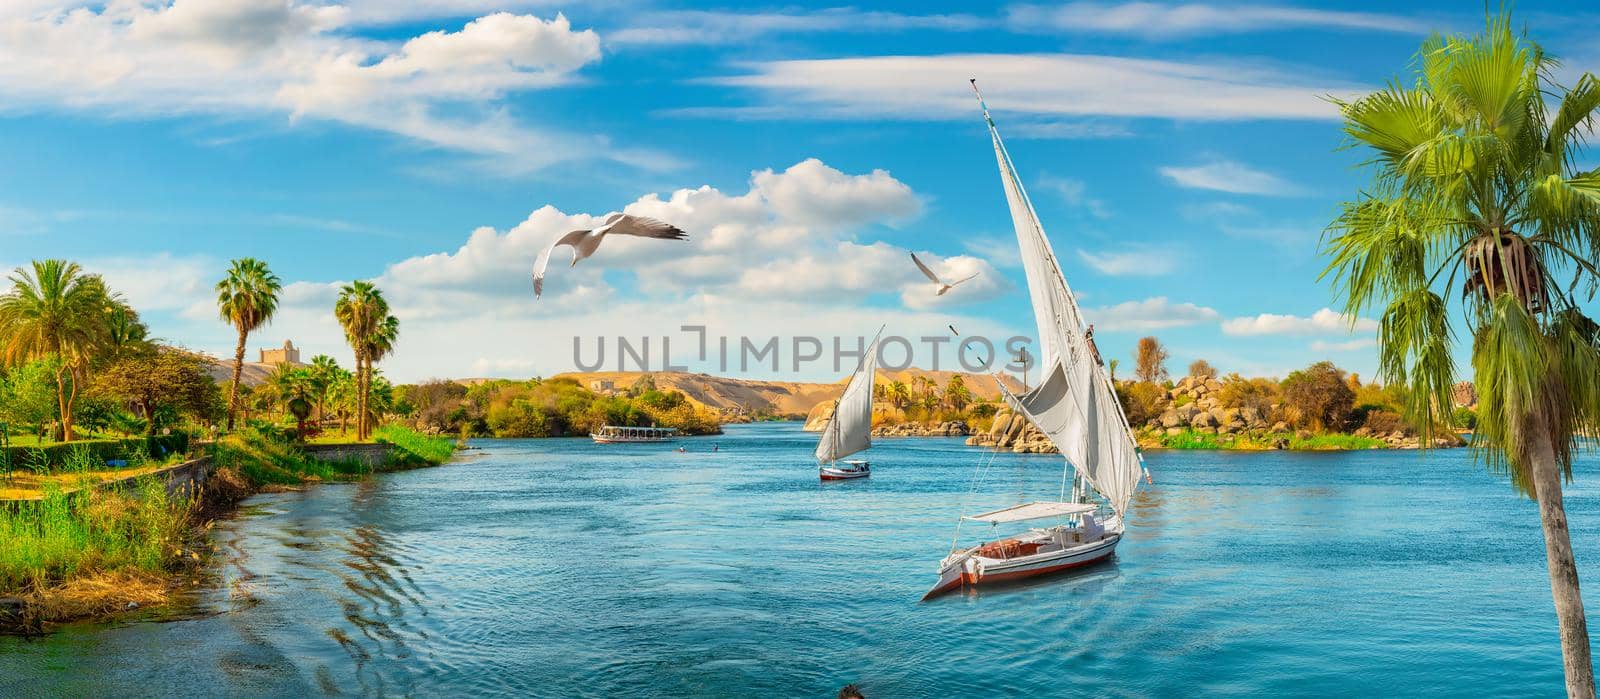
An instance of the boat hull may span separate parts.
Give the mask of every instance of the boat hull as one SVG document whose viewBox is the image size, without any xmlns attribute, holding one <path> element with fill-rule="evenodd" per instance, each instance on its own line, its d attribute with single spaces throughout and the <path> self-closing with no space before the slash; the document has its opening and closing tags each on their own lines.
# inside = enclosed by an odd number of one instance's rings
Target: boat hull
<svg viewBox="0 0 1600 699">
<path fill-rule="evenodd" d="M 1121 533 L 1111 533 L 1101 540 L 1070 548 L 1029 556 L 1007 559 L 983 558 L 972 553 L 975 549 L 948 562 L 941 571 L 939 580 L 923 599 L 929 599 L 965 588 L 1020 580 L 1058 573 L 1098 563 L 1110 558 L 1121 538 Z"/>
<path fill-rule="evenodd" d="M 824 466 L 819 466 L 819 476 L 822 481 L 851 480 L 869 477 L 871 473 L 869 464 L 864 462 L 850 464 L 846 467 Z"/>
</svg>

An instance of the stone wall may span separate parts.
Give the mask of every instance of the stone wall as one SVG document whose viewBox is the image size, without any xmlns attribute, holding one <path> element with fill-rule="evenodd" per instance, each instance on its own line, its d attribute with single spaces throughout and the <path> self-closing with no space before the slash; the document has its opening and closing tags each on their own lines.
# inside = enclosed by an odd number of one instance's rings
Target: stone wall
<svg viewBox="0 0 1600 699">
<path fill-rule="evenodd" d="M 385 443 L 373 443 L 369 444 L 333 444 L 307 445 L 302 448 L 308 456 L 326 462 L 357 461 L 370 468 L 377 468 L 386 464 L 393 445 Z"/>
</svg>

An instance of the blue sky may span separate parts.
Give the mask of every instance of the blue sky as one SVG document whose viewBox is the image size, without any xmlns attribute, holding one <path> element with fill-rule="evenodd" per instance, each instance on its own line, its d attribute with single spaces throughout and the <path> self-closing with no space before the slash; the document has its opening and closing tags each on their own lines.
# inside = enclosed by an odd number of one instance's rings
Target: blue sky
<svg viewBox="0 0 1600 699">
<path fill-rule="evenodd" d="M 1369 376 L 1375 365 L 1370 318 L 1349 331 L 1318 276 L 1317 238 L 1337 205 L 1363 183 L 1324 95 L 1354 95 L 1402 71 L 1428 30 L 1471 31 L 1481 22 L 1481 3 L 1182 4 L 1116 3 L 995 4 L 925 3 L 827 8 L 627 2 L 292 0 L 14 0 L 0 12 L 0 264 L 8 269 L 36 257 L 69 257 L 104 275 L 142 310 L 159 337 L 223 356 L 232 351 L 231 329 L 216 319 L 209 290 L 231 257 L 260 256 L 288 283 L 283 312 L 251 345 L 296 344 L 347 358 L 329 309 L 339 282 L 374 277 L 393 298 L 404 336 L 387 370 L 395 378 L 544 375 L 572 369 L 572 336 L 669 336 L 682 348 L 681 324 L 704 324 L 713 336 L 857 335 L 879 327 L 912 338 L 957 329 L 999 337 L 1030 330 L 1031 320 L 992 152 L 965 80 L 977 76 L 1105 354 L 1127 358 L 1137 337 L 1153 333 L 1171 345 L 1174 370 L 1201 356 L 1225 371 L 1278 375 L 1324 357 Z M 688 243 L 621 240 L 572 269 L 556 253 L 543 300 L 533 301 L 526 274 L 538 251 L 561 233 L 621 209 L 668 219 L 689 231 Z M 1517 17 L 1575 73 L 1590 68 L 1597 18 L 1547 3 L 1522 2 Z M 910 249 L 947 274 L 981 273 L 976 281 L 936 299 L 904 255 Z M 832 376 L 821 364 L 799 378 Z"/>
</svg>

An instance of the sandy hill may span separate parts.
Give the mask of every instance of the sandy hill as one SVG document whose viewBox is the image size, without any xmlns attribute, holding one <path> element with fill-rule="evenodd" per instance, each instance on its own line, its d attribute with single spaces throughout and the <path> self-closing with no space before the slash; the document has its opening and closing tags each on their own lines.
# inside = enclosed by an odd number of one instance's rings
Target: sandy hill
<svg viewBox="0 0 1600 699">
<path fill-rule="evenodd" d="M 275 370 L 277 365 L 252 362 L 245 362 L 242 367 L 241 378 L 241 385 L 249 387 L 254 387 L 265 383 Z M 213 359 L 207 363 L 206 370 L 215 381 L 222 383 L 232 380 L 233 364 L 231 360 L 221 360 Z M 301 363 L 294 366 L 307 366 Z"/>
<path fill-rule="evenodd" d="M 764 410 L 785 415 L 806 415 L 818 404 L 836 399 L 848 377 L 829 383 L 790 382 L 718 377 L 705 374 L 674 372 L 649 372 L 660 390 L 679 390 L 693 401 L 712 409 L 741 409 L 752 412 Z M 576 379 L 585 387 L 594 388 L 598 382 L 608 382 L 617 390 L 625 390 L 645 374 L 641 372 L 572 372 L 557 376 Z M 913 368 L 900 371 L 879 370 L 878 382 L 902 381 L 915 391 L 915 377 L 924 377 L 942 388 L 956 372 L 925 370 Z M 999 398 L 999 392 L 990 376 L 962 373 L 966 386 L 978 397 L 992 400 Z M 1015 390 L 1021 387 L 1008 379 L 1008 386 Z"/>
</svg>

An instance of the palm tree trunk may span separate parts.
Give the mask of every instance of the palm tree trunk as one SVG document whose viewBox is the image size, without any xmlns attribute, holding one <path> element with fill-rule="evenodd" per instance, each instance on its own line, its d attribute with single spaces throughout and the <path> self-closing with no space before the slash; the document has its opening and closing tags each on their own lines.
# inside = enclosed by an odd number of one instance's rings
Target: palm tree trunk
<svg viewBox="0 0 1600 699">
<path fill-rule="evenodd" d="M 66 380 L 67 368 L 64 363 L 56 368 L 55 375 L 57 390 L 59 423 L 60 427 L 60 441 L 70 441 L 74 438 L 72 426 L 71 411 L 71 403 L 67 397 Z"/>
<path fill-rule="evenodd" d="M 356 359 L 356 413 L 355 420 L 357 441 L 363 440 L 366 420 L 367 395 L 365 369 L 365 353 L 358 349 Z"/>
<path fill-rule="evenodd" d="M 1531 430 L 1534 436 L 1530 451 L 1531 473 L 1535 487 L 1546 546 L 1547 566 L 1554 603 L 1558 618 L 1567 691 L 1570 699 L 1593 699 L 1596 695 L 1586 618 L 1580 593 L 1578 573 L 1569 533 L 1568 522 L 1564 509 L 1560 471 L 1548 428 L 1538 424 Z"/>
<path fill-rule="evenodd" d="M 236 348 L 232 382 L 230 392 L 228 415 L 225 429 L 230 432 L 234 429 L 236 413 L 238 409 L 238 401 L 239 387 L 242 376 L 242 367 L 246 349 L 247 331 L 240 327 Z"/>
</svg>

